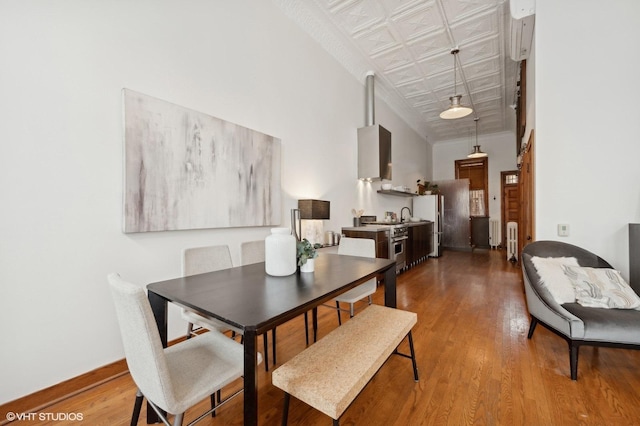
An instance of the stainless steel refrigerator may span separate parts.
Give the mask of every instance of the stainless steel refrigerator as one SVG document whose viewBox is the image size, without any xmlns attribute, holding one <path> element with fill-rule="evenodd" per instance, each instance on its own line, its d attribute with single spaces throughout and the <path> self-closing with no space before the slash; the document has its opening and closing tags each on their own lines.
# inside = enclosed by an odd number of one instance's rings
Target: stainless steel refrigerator
<svg viewBox="0 0 640 426">
<path fill-rule="evenodd" d="M 425 195 L 413 197 L 413 209 L 412 213 L 413 217 L 417 217 L 424 220 L 428 220 L 434 222 L 433 231 L 432 247 L 433 249 L 429 256 L 432 257 L 439 257 L 442 253 L 442 234 L 444 203 L 444 196 L 440 195 Z"/>
<path fill-rule="evenodd" d="M 439 193 L 445 197 L 447 205 L 442 208 L 443 213 L 441 246 L 447 249 L 467 251 L 471 251 L 470 226 L 469 189 L 470 182 L 469 179 L 456 179 L 452 180 L 431 182 L 438 185 Z"/>
</svg>

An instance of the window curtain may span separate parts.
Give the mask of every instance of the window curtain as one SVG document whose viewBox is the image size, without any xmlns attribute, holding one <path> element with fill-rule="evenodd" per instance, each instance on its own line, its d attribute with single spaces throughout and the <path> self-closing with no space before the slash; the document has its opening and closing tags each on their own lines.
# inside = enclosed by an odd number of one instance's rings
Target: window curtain
<svg viewBox="0 0 640 426">
<path fill-rule="evenodd" d="M 484 194 L 484 190 L 471 190 L 469 194 L 470 194 L 470 216 L 485 216 L 485 209 Z"/>
</svg>

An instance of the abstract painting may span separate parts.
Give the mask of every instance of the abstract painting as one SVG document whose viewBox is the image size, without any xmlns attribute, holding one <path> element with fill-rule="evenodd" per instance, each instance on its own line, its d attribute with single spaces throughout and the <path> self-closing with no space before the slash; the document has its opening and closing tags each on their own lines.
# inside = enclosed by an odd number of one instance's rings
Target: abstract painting
<svg viewBox="0 0 640 426">
<path fill-rule="evenodd" d="M 124 233 L 195 229 L 279 225 L 281 217 L 281 186 L 280 175 L 281 147 L 279 139 L 226 121 L 127 89 L 123 89 L 124 113 L 125 172 L 124 199 Z"/>
</svg>

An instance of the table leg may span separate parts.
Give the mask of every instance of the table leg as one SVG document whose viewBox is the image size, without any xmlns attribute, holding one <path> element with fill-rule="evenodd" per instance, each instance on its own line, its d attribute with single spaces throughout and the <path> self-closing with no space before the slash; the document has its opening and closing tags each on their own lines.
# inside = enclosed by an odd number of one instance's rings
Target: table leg
<svg viewBox="0 0 640 426">
<path fill-rule="evenodd" d="M 257 336 L 255 331 L 245 330 L 244 337 L 244 426 L 257 426 L 258 422 L 258 389 L 257 366 Z"/>
<path fill-rule="evenodd" d="M 397 307 L 396 290 L 396 271 L 395 263 L 384 272 L 385 300 L 385 306 L 395 308 Z"/>
<path fill-rule="evenodd" d="M 167 348 L 168 342 L 167 332 L 168 318 L 168 301 L 155 293 L 148 291 L 148 298 L 154 315 L 163 347 Z M 161 423 L 161 420 L 151 406 L 147 402 L 147 424 Z"/>
<path fill-rule="evenodd" d="M 312 308 L 312 320 L 313 334 L 313 338 L 314 344 L 317 340 L 318 318 L 317 316 L 317 306 Z"/>
</svg>

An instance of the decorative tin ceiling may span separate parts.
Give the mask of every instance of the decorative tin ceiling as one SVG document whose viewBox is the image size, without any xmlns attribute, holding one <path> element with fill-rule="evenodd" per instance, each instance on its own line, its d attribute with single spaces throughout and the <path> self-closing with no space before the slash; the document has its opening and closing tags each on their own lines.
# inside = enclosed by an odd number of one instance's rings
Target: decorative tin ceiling
<svg viewBox="0 0 640 426">
<path fill-rule="evenodd" d="M 475 131 L 474 118 L 479 117 L 478 127 L 480 135 L 515 129 L 515 112 L 511 106 L 515 103 L 517 64 L 508 56 L 509 5 L 506 0 L 273 0 L 289 17 L 295 21 L 364 84 L 366 72 L 373 70 L 376 76 L 375 92 L 377 96 L 383 99 L 420 134 L 426 135 L 428 142 L 433 143 L 467 137 Z M 466 117 L 453 120 L 443 120 L 438 115 L 450 105 L 449 97 L 454 95 L 454 59 L 450 49 L 459 47 L 456 92 L 462 95 L 462 103 L 473 107 L 475 112 Z"/>
</svg>

